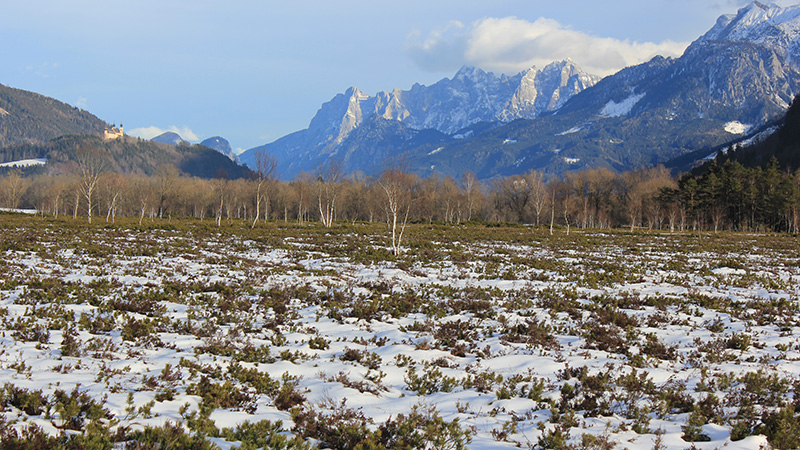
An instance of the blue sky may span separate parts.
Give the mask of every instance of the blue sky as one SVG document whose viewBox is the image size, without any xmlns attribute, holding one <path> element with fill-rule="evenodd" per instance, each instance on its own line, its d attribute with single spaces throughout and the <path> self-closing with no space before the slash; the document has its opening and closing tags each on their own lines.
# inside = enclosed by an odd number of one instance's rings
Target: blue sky
<svg viewBox="0 0 800 450">
<path fill-rule="evenodd" d="M 322 103 L 352 85 L 369 94 L 394 88 L 408 89 L 416 82 L 427 85 L 454 74 L 461 65 L 473 65 L 497 72 L 515 73 L 529 66 L 569 57 L 590 73 L 607 74 L 658 54 L 679 54 L 686 45 L 712 27 L 718 15 L 734 12 L 748 2 L 733 0 L 484 0 L 336 0 L 253 1 L 169 0 L 105 1 L 75 0 L 24 0 L 4 5 L 0 17 L 0 83 L 40 93 L 82 108 L 111 123 L 124 124 L 126 132 L 148 137 L 170 128 L 193 142 L 217 135 L 227 138 L 235 149 L 249 149 L 306 127 Z M 777 1 L 782 7 L 794 3 Z"/>
</svg>

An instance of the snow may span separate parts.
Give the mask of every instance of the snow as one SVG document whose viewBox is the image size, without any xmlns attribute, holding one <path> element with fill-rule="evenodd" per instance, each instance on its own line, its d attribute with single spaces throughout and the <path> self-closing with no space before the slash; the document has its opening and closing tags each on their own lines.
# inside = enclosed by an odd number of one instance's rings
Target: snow
<svg viewBox="0 0 800 450">
<path fill-rule="evenodd" d="M 733 41 L 740 40 L 748 40 L 756 42 L 768 42 L 774 39 L 777 33 L 784 34 L 789 42 L 798 37 L 798 19 L 800 19 L 800 7 L 794 6 L 783 8 L 773 4 L 767 6 L 757 3 L 753 3 L 739 10 L 737 15 L 728 15 L 721 17 L 716 26 L 705 35 L 704 39 L 729 40 Z"/>
<path fill-rule="evenodd" d="M 744 147 L 756 144 L 762 141 L 776 132 L 780 128 L 777 126 L 773 126 L 757 134 L 746 139 L 739 141 L 734 145 Z M 712 160 L 716 158 L 717 152 L 711 152 L 711 153 L 702 159 L 702 161 L 708 161 Z M 726 147 L 720 150 L 725 154 L 726 154 L 728 150 Z"/>
<path fill-rule="evenodd" d="M 732 121 L 725 123 L 724 128 L 725 131 L 732 134 L 744 134 L 750 129 L 750 125 L 743 124 L 738 121 Z"/>
<path fill-rule="evenodd" d="M 8 162 L 4 163 L 0 163 L 0 167 L 29 167 L 42 165 L 46 165 L 46 158 L 38 158 L 34 159 L 28 159 Z"/>
<path fill-rule="evenodd" d="M 581 159 L 577 158 L 564 157 L 563 159 L 565 163 L 572 165 L 580 161 L 580 160 Z"/>
<path fill-rule="evenodd" d="M 557 136 L 562 136 L 576 133 L 583 130 L 583 126 L 575 126 L 563 132 L 557 134 Z"/>
<path fill-rule="evenodd" d="M 0 212 L 4 212 L 17 213 L 33 215 L 38 213 L 38 211 L 34 209 L 20 209 L 4 208 L 0 208 Z"/>
<path fill-rule="evenodd" d="M 600 115 L 608 117 L 620 117 L 629 114 L 634 106 L 645 96 L 645 92 L 641 94 L 631 94 L 630 96 L 618 103 L 611 100 L 600 110 Z"/>
<path fill-rule="evenodd" d="M 436 154 L 440 152 L 445 148 L 443 147 L 439 147 L 435 149 L 428 153 L 428 156 L 431 156 Z"/>
<path fill-rule="evenodd" d="M 274 246 L 267 240 L 252 241 L 229 230 L 218 234 L 207 228 L 197 235 L 168 230 L 92 229 L 91 235 L 82 237 L 96 249 L 108 248 L 112 255 L 86 251 L 79 234 L 66 240 L 57 227 L 46 229 L 29 252 L 10 244 L 0 255 L 5 264 L 0 279 L 0 302 L 6 327 L 0 338 L 0 374 L 7 383 L 51 394 L 57 388 L 69 391 L 79 384 L 97 400 L 108 394 L 106 406 L 124 427 L 182 421 L 181 406 L 197 411 L 201 398 L 185 392 L 198 378 L 181 361 L 220 369 L 220 379 L 244 386 L 229 374 L 235 358 L 199 349 L 213 340 L 240 348 L 244 345 L 267 346 L 275 362 L 237 362 L 279 380 L 283 374 L 296 377 L 307 404 L 324 410 L 327 404 L 345 402 L 378 424 L 418 405 L 435 408 L 445 420 L 476 430 L 468 449 L 531 448 L 540 436 L 539 423 L 553 430 L 548 399 L 559 404 L 565 383 L 575 386 L 581 381 L 574 376 L 561 377 L 566 368 L 586 367 L 589 375 L 608 374 L 612 380 L 634 371 L 627 354 L 588 348 L 585 326 L 601 301 L 614 298 L 614 312 L 636 318 L 640 325 L 621 331 L 631 355 L 641 355 L 643 336 L 650 334 L 679 353 L 673 360 L 650 357 L 637 371 L 659 387 L 678 380 L 686 383 L 684 394 L 698 402 L 708 394 L 698 390 L 701 373 L 696 360 L 707 366 L 709 376 L 763 371 L 791 379 L 800 375 L 797 324 L 793 318 L 788 333 L 770 318 L 764 324 L 736 314 L 736 309 L 717 310 L 683 301 L 691 296 L 726 299 L 745 305 L 782 298 L 793 312 L 800 292 L 800 270 L 790 236 L 768 248 L 754 235 L 740 235 L 741 250 L 733 249 L 727 236 L 713 237 L 726 245 L 697 246 L 695 242 L 679 251 L 680 264 L 673 264 L 676 246 L 689 238 L 658 233 L 620 237 L 609 233 L 579 232 L 555 239 L 533 229 L 523 229 L 521 240 L 477 242 L 426 242 L 439 253 L 432 259 L 405 259 L 360 262 L 333 255 L 336 245 L 364 241 L 365 236 L 341 234 L 321 244 L 315 234 L 287 237 Z M 89 350 L 78 356 L 61 355 L 62 329 L 52 329 L 46 343 L 18 339 L 9 325 L 25 318 L 47 326 L 69 313 L 90 317 L 107 312 L 109 298 L 172 286 L 153 336 L 168 346 L 122 339 L 118 328 L 111 332 L 90 331 L 76 324 L 81 342 L 110 342 L 116 347 L 106 359 Z M 508 380 L 516 376 L 532 376 L 545 382 L 540 402 L 518 392 L 501 399 L 501 382 L 482 390 L 460 383 L 450 390 L 421 395 L 407 386 L 410 366 L 421 376 L 436 371 L 460 381 L 479 374 L 496 374 Z M 622 416 L 623 392 L 611 387 L 611 413 L 592 416 L 578 412 L 570 443 L 579 443 L 582 434 L 606 435 L 621 448 L 644 450 L 654 448 L 655 434 L 631 432 L 632 419 Z M 291 430 L 291 413 L 277 409 L 270 395 L 254 393 L 254 412 L 218 408 L 210 415 L 218 427 L 233 426 L 244 421 L 281 420 Z M 557 348 L 505 341 L 504 328 L 534 319 L 550 326 Z M 664 449 L 683 449 L 693 446 L 681 438 L 687 412 L 649 415 L 649 430 L 663 430 Z M 747 350 L 719 350 L 734 359 L 710 363 L 697 355 L 698 345 L 746 332 L 758 338 Z M 757 450 L 767 443 L 762 435 L 731 442 L 729 425 L 706 424 L 702 429 L 711 440 L 696 447 Z M 402 299 L 425 299 L 425 304 L 413 312 L 364 318 L 351 315 L 353 305 Z M 175 400 L 156 401 L 152 417 L 126 417 L 126 397 L 131 392 L 136 408 L 154 400 L 167 383 L 158 377 L 168 364 L 181 374 L 174 384 Z M 453 354 L 436 331 L 449 324 L 476 335 L 461 339 L 469 348 L 464 356 Z M 592 286 L 580 276 L 606 275 L 616 266 L 638 270 L 634 276 Z M 33 418 L 7 407 L 5 418 L 39 424 L 53 435 L 58 421 Z M 376 355 L 378 370 L 341 357 L 347 348 Z M 32 280 L 67 281 L 64 298 L 56 299 Z M 94 292 L 86 302 L 83 286 L 108 280 L 111 293 Z M 119 326 L 131 319 L 148 319 L 144 314 L 115 309 L 114 318 Z M 278 298 L 285 292 L 287 311 L 280 314 L 263 303 Z M 503 442 L 492 435 L 513 421 L 515 428 Z M 309 338 L 322 337 L 330 343 L 328 349 L 311 349 Z M 362 392 L 346 383 L 347 379 L 376 388 L 378 393 Z M 231 296 L 208 288 L 216 281 L 235 290 Z M 731 397 L 719 397 L 726 414 L 735 414 Z M 578 317 L 568 315 L 569 301 L 581 306 Z M 384 235 L 366 248 L 385 248 Z M 724 331 L 711 331 L 707 325 L 719 320 Z M 152 256 L 136 256 L 143 246 L 150 246 Z M 71 366 L 68 377 L 53 369 L 58 366 Z M 564 308 L 544 306 L 553 296 Z M 144 384 L 148 377 L 158 378 L 156 389 Z M 174 286 L 196 286 L 182 294 Z M 488 305 L 477 307 L 468 303 L 485 299 Z M 303 354 L 293 362 L 280 355 Z M 646 299 L 666 302 L 651 307 Z M 449 247 L 460 259 L 450 259 Z M 30 368 L 19 371 L 20 360 Z M 461 302 L 447 311 L 449 302 Z M 216 440 L 225 449 L 232 444 Z M 382 375 L 378 383 L 368 377 Z"/>
<path fill-rule="evenodd" d="M 738 143 L 738 145 L 744 146 L 748 146 L 762 141 L 776 132 L 780 128 L 777 126 L 773 126 L 753 136 Z"/>
<path fill-rule="evenodd" d="M 519 141 L 512 139 L 508 139 L 508 138 L 503 141 L 504 146 L 506 144 L 514 144 L 518 142 Z"/>
</svg>

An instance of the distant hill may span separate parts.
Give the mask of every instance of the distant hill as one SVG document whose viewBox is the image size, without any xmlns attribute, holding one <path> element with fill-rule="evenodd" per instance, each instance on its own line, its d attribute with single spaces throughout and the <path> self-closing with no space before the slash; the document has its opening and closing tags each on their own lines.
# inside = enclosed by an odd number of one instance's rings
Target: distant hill
<svg viewBox="0 0 800 450">
<path fill-rule="evenodd" d="M 56 137 L 68 134 L 88 134 L 101 133 L 107 127 L 107 123 L 88 112 L 74 107 L 60 101 L 35 93 L 13 88 L 0 84 L 0 147 L 18 143 L 44 143 Z"/>
<path fill-rule="evenodd" d="M 167 144 L 174 145 L 189 144 L 189 142 L 185 140 L 177 133 L 168 131 L 161 134 L 151 139 L 154 142 Z"/>
<path fill-rule="evenodd" d="M 173 165 L 186 174 L 204 178 L 216 178 L 221 177 L 233 179 L 247 177 L 252 173 L 245 166 L 237 164 L 217 151 L 202 145 L 183 145 L 177 146 L 128 137 L 107 141 L 96 135 L 65 135 L 41 144 L 17 144 L 0 149 L 0 163 L 46 157 L 47 163 L 43 166 L 32 167 L 24 171 L 33 173 L 44 172 L 53 174 L 70 173 L 71 167 L 77 153 L 81 148 L 97 148 L 107 157 L 107 170 L 119 173 L 152 175 L 161 164 Z"/>
<path fill-rule="evenodd" d="M 234 153 L 230 144 L 227 140 L 219 136 L 215 136 L 204 140 L 199 144 L 213 149 L 229 157 L 232 160 L 238 162 L 238 156 Z"/>
</svg>

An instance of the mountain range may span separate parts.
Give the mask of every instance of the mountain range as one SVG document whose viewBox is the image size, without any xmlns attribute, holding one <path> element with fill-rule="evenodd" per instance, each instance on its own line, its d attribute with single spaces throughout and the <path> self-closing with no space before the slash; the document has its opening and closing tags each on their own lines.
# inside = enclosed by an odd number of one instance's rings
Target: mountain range
<svg viewBox="0 0 800 450">
<path fill-rule="evenodd" d="M 398 89 L 369 96 L 353 86 L 323 105 L 311 121 L 309 128 L 289 135 L 270 144 L 252 149 L 239 156 L 243 162 L 253 164 L 256 151 L 265 151 L 276 157 L 282 174 L 286 177 L 302 171 L 311 171 L 318 165 L 331 158 L 341 159 L 346 171 L 367 170 L 369 165 L 379 166 L 388 157 L 405 147 L 426 147 L 445 143 L 474 132 L 471 127 L 485 123 L 497 124 L 523 118 L 531 119 L 560 108 L 569 98 L 598 82 L 599 77 L 587 74 L 571 61 L 567 60 L 551 64 L 540 70 L 532 68 L 512 76 L 498 75 L 476 68 L 464 67 L 450 79 L 446 78 L 430 86 L 415 84 L 408 92 Z M 373 154 L 363 154 L 367 147 L 373 150 Z"/>
<path fill-rule="evenodd" d="M 430 86 L 414 85 L 409 91 L 394 90 L 369 96 L 354 87 L 324 103 L 307 128 L 241 154 L 241 161 L 252 164 L 256 152 L 265 151 L 276 157 L 282 177 L 289 178 L 302 171 L 310 172 L 330 160 L 339 160 L 347 172 L 379 173 L 389 160 L 401 158 L 415 173 L 459 176 L 468 170 L 485 179 L 538 169 L 550 175 L 601 167 L 619 171 L 658 164 L 703 149 L 711 149 L 742 138 L 784 113 L 800 88 L 800 6 L 786 8 L 754 2 L 734 14 L 721 16 L 709 31 L 692 43 L 680 58 L 657 57 L 640 65 L 629 67 L 601 80 L 583 72 L 571 61 L 562 61 L 538 70 L 533 68 L 513 76 L 497 75 L 474 68 L 463 68 L 451 79 L 444 79 Z"/>
</svg>

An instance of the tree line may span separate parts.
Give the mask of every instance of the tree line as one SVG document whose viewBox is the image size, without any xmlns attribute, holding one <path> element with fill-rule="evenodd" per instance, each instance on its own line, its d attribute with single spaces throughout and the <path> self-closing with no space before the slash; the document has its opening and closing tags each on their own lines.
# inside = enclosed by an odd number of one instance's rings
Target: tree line
<svg viewBox="0 0 800 450">
<path fill-rule="evenodd" d="M 505 222 L 572 228 L 603 228 L 622 227 L 680 231 L 688 230 L 800 231 L 800 172 L 791 173 L 781 170 L 774 159 L 763 168 L 747 168 L 735 161 L 712 161 L 702 173 L 673 176 L 661 166 L 616 174 L 606 169 L 590 170 L 549 179 L 538 170 L 483 182 L 470 172 L 459 178 L 433 176 L 422 178 L 396 165 L 385 169 L 378 177 L 345 176 L 337 163 L 328 163 L 312 173 L 302 173 L 290 181 L 278 181 L 275 160 L 266 154 L 259 157 L 253 176 L 247 179 L 205 179 L 183 175 L 173 165 L 160 165 L 153 175 L 125 175 L 105 170 L 101 154 L 87 152 L 77 157 L 70 175 L 25 175 L 17 170 L 6 173 L 0 180 L 0 205 L 10 209 L 31 208 L 43 215 L 101 218 L 112 223 L 118 215 L 137 217 L 140 221 L 174 217 L 192 217 L 202 220 L 213 220 L 219 225 L 223 220 L 244 219 L 254 227 L 261 221 L 319 222 L 329 227 L 340 221 L 386 222 L 392 229 L 397 250 L 408 222 L 431 222 L 460 223 L 472 221 Z"/>
</svg>

